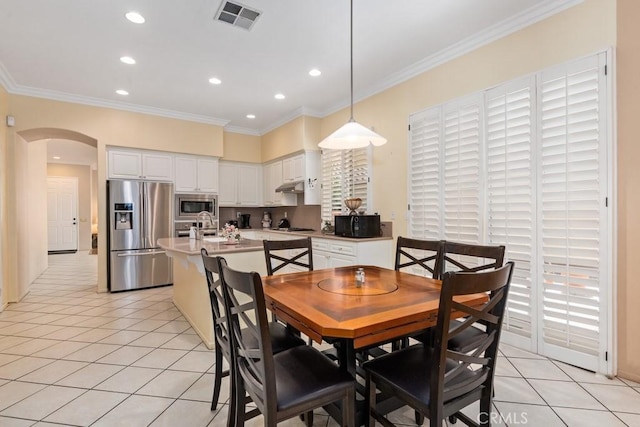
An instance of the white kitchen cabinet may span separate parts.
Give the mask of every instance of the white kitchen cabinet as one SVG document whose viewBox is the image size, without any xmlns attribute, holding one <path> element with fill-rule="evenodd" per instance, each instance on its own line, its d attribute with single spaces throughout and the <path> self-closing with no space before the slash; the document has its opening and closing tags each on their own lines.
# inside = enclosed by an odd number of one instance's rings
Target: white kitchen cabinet
<svg viewBox="0 0 640 427">
<path fill-rule="evenodd" d="M 259 165 L 229 162 L 220 161 L 219 164 L 219 194 L 218 199 L 220 207 L 253 206 L 260 206 L 261 202 L 262 188 L 261 182 L 262 174 L 262 167 Z"/>
<path fill-rule="evenodd" d="M 130 150 L 109 150 L 108 155 L 108 174 L 109 178 L 124 179 L 141 179 L 163 181 L 173 181 L 173 156 L 165 153 L 149 152 Z"/>
<path fill-rule="evenodd" d="M 275 192 L 275 189 L 283 183 L 283 161 L 276 161 L 276 162 L 265 164 L 263 168 L 263 202 L 264 206 L 297 206 L 297 194 L 284 193 L 280 192 Z"/>
<path fill-rule="evenodd" d="M 218 159 L 209 157 L 189 156 L 176 156 L 175 161 L 175 192 L 218 193 Z"/>
<path fill-rule="evenodd" d="M 305 180 L 305 154 L 300 154 L 298 155 L 284 159 L 282 163 L 283 167 L 283 182 L 288 182 L 301 181 Z"/>
<path fill-rule="evenodd" d="M 376 265 L 382 267 L 389 268 L 393 268 L 393 239 L 377 240 L 362 239 L 350 241 L 334 239 L 312 237 L 313 259 L 314 269 L 331 268 L 355 265 Z"/>
</svg>

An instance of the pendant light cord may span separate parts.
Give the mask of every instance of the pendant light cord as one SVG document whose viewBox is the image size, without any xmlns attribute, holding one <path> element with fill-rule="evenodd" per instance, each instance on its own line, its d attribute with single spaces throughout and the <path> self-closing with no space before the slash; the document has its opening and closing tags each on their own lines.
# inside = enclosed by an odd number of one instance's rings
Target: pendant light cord
<svg viewBox="0 0 640 427">
<path fill-rule="evenodd" d="M 354 121 L 353 110 L 353 0 L 351 0 L 350 5 L 350 121 L 352 122 Z"/>
</svg>

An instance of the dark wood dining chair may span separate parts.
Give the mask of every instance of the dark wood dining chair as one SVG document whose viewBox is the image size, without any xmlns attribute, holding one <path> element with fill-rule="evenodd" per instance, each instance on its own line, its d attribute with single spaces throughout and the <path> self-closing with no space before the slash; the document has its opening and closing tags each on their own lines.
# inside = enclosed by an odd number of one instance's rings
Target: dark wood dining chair
<svg viewBox="0 0 640 427">
<path fill-rule="evenodd" d="M 306 238 L 291 240 L 263 240 L 264 249 L 267 271 L 267 275 L 271 275 L 288 266 L 295 265 L 309 271 L 313 270 L 312 246 L 311 237 Z M 302 251 L 293 256 L 288 256 L 287 251 L 299 249 Z"/>
<path fill-rule="evenodd" d="M 368 409 L 368 426 L 373 426 L 376 420 L 387 427 L 395 425 L 385 418 L 376 403 L 377 390 L 388 396 L 393 396 L 430 419 L 430 427 L 440 427 L 446 418 L 454 417 L 469 426 L 490 425 L 494 373 L 505 307 L 514 264 L 510 262 L 503 267 L 490 272 L 448 272 L 444 274 L 433 346 L 420 343 L 372 360 L 363 364 L 366 380 L 366 398 Z M 488 328 L 482 339 L 466 352 L 461 352 L 450 349 L 449 341 L 460 333 L 481 320 Z M 481 307 L 472 307 L 453 299 L 460 296 L 489 292 L 489 300 Z M 464 408 L 475 402 L 480 402 L 480 414 L 478 423 L 460 412 Z M 466 314 L 465 322 L 451 322 L 453 312 Z"/>
<path fill-rule="evenodd" d="M 214 356 L 215 360 L 214 375 L 214 385 L 211 408 L 213 410 L 217 409 L 222 379 L 229 375 L 229 370 L 223 370 L 223 364 L 225 360 L 231 367 L 231 346 L 226 318 L 227 318 L 221 284 L 219 277 L 219 262 L 216 256 L 209 256 L 206 249 L 202 247 L 201 252 L 212 310 L 214 333 Z M 304 341 L 290 332 L 282 325 L 278 323 L 269 324 L 272 342 L 272 351 L 279 352 L 298 345 L 304 345 Z M 249 344 L 256 345 L 255 339 Z M 224 258 L 222 262 L 226 264 Z"/>
<path fill-rule="evenodd" d="M 441 252 L 441 258 L 439 266 L 441 276 L 447 271 L 475 272 L 495 270 L 503 266 L 505 251 L 505 246 L 493 246 L 461 243 L 449 241 L 444 241 Z M 479 322 L 475 327 L 468 328 L 449 341 L 450 349 L 462 352 L 467 348 L 472 348 L 475 344 L 475 340 L 481 340 L 485 334 L 483 322 Z"/>
<path fill-rule="evenodd" d="M 245 420 L 259 413 L 264 415 L 264 426 L 274 426 L 279 422 L 305 413 L 308 426 L 312 423 L 311 413 L 315 409 L 334 402 L 342 402 L 341 425 L 355 427 L 355 382 L 353 377 L 311 346 L 299 346 L 273 354 L 262 282 L 259 273 L 236 271 L 221 263 L 220 270 L 231 336 L 232 354 L 235 365 L 235 385 L 233 395 L 235 403 L 235 426 L 243 426 Z M 256 405 L 256 409 L 247 414 L 244 409 L 247 392 Z M 253 340 L 257 340 L 257 346 L 246 344 Z"/>
</svg>

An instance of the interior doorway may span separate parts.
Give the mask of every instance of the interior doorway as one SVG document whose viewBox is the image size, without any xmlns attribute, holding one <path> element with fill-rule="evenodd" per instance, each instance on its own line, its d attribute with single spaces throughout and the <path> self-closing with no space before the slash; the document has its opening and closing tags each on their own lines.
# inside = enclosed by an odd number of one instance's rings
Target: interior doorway
<svg viewBox="0 0 640 427">
<path fill-rule="evenodd" d="M 76 252 L 78 248 L 78 181 L 77 177 L 57 177 L 49 176 L 47 179 L 47 224 L 48 250 L 49 254 L 53 253 L 68 252 Z"/>
</svg>

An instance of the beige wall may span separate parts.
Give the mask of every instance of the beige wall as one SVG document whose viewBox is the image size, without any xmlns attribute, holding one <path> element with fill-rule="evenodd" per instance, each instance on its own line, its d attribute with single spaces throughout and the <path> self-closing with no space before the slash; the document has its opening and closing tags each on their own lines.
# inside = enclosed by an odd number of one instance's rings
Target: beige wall
<svg viewBox="0 0 640 427">
<path fill-rule="evenodd" d="M 98 172 L 98 213 L 106 211 L 106 146 L 110 145 L 167 151 L 178 151 L 190 154 L 222 157 L 223 151 L 223 128 L 218 126 L 128 112 L 17 95 L 9 95 L 8 112 L 16 118 L 16 127 L 10 128 L 6 134 L 8 159 L 14 159 L 15 151 L 15 162 L 7 161 L 7 183 L 22 172 L 15 166 L 21 163 L 26 153 L 17 149 L 17 132 L 33 129 L 45 128 L 64 129 L 77 132 L 97 140 Z M 8 289 L 7 301 L 15 301 L 21 297 L 24 289 L 28 289 L 27 276 L 28 267 L 20 263 L 12 253 L 4 259 L 5 283 L 10 283 L 15 290 Z M 98 215 L 98 254 L 106 254 L 105 217 Z M 98 256 L 98 291 L 106 291 L 106 256 Z M 13 210 L 7 214 L 6 226 L 10 231 L 19 222 Z M 7 235 L 7 248 L 17 248 L 19 244 L 17 235 Z M 17 200 L 16 193 L 10 189 L 7 195 L 8 205 Z"/>
<path fill-rule="evenodd" d="M 90 166 L 82 165 L 74 165 L 49 163 L 47 166 L 47 176 L 56 177 L 78 177 L 78 224 L 79 250 L 89 250 L 91 247 L 91 220 L 92 214 L 91 173 Z"/>
<path fill-rule="evenodd" d="M 224 132 L 224 151 L 223 160 L 257 163 L 261 163 L 261 137 L 228 132 Z"/>
<path fill-rule="evenodd" d="M 640 193 L 637 188 L 640 181 L 640 169 L 637 162 L 640 157 L 640 145 L 638 141 L 638 118 L 640 114 L 640 28 L 637 23 L 640 12 L 640 3 L 635 0 L 619 0 L 617 15 L 618 20 L 617 71 L 618 157 L 618 183 L 617 206 L 618 243 L 617 247 L 618 269 L 618 371 L 621 376 L 640 382 L 640 342 L 638 330 L 640 323 L 640 287 L 637 283 L 640 272 L 640 264 L 637 257 L 640 252 L 640 223 L 638 212 L 640 208 Z"/>
<path fill-rule="evenodd" d="M 31 284 L 48 266 L 47 248 L 48 250 L 46 215 L 43 220 L 42 212 L 47 212 L 47 173 L 46 168 L 47 148 L 45 143 L 25 143 L 27 152 L 26 192 L 17 194 L 28 194 L 28 197 L 19 198 L 26 204 L 25 209 L 18 219 L 21 223 L 20 227 L 28 237 L 26 251 L 19 253 L 19 257 L 28 259 L 28 275 L 25 282 Z"/>
<path fill-rule="evenodd" d="M 263 135 L 261 140 L 262 154 L 261 158 L 263 162 L 268 162 L 277 158 L 302 150 L 319 150 L 318 144 L 321 140 L 320 136 L 322 125 L 320 119 L 307 116 L 301 116 Z"/>
<path fill-rule="evenodd" d="M 5 285 L 8 272 L 5 265 L 5 261 L 7 257 L 7 192 L 6 188 L 7 182 L 7 170 L 6 166 L 7 150 L 7 129 L 5 120 L 0 120 L 0 290 L 1 294 L 0 299 L 0 311 L 2 311 L 8 301 L 7 296 L 7 289 Z M 8 113 L 8 95 L 4 88 L 0 84 L 0 118 L 5 117 Z"/>
</svg>

